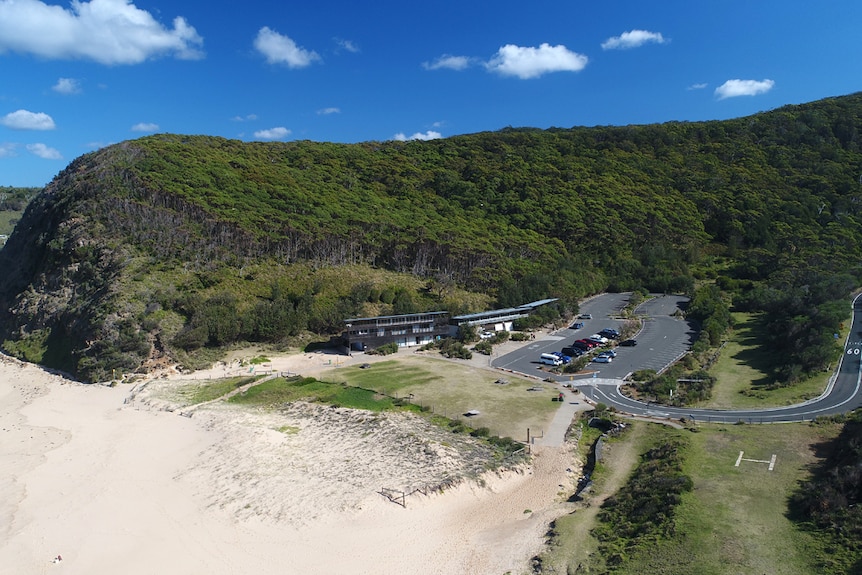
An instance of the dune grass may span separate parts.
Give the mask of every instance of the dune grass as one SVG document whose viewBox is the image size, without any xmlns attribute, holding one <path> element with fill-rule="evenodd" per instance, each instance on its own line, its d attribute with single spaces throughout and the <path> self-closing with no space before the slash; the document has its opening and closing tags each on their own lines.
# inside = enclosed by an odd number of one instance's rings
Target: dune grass
<svg viewBox="0 0 862 575">
<path fill-rule="evenodd" d="M 216 399 L 222 397 L 240 387 L 261 378 L 257 376 L 255 377 L 235 377 L 205 380 L 201 383 L 188 384 L 177 389 L 176 392 L 182 399 L 185 404 L 190 405 L 194 405 Z"/>
</svg>

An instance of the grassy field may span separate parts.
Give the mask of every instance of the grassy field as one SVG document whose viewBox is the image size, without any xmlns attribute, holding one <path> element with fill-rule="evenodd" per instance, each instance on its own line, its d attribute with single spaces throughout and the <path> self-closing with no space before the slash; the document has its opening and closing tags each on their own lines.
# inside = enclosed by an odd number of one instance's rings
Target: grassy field
<svg viewBox="0 0 862 575">
<path fill-rule="evenodd" d="M 790 424 L 766 426 L 704 426 L 696 433 L 679 429 L 692 443 L 684 471 L 693 479 L 694 489 L 685 495 L 676 512 L 676 533 L 645 544 L 624 563 L 611 572 L 623 575 L 648 573 L 652 575 L 736 575 L 740 573 L 799 575 L 817 572 L 810 553 L 820 545 L 810 534 L 800 531 L 786 516 L 788 495 L 807 474 L 809 465 L 815 461 L 814 446 L 838 433 L 839 425 Z M 607 495 L 620 487 L 620 475 L 629 473 L 635 462 L 634 454 L 643 452 L 653 439 L 657 425 L 636 422 L 634 431 L 609 450 L 604 464 L 598 471 L 601 476 L 586 508 L 556 522 L 562 540 L 556 552 L 557 562 L 567 548 L 572 549 L 572 536 L 580 540 L 568 554 L 569 573 L 579 564 L 588 567 L 582 573 L 605 573 L 601 559 L 588 554 L 597 546 L 591 536 L 583 537 L 594 520 L 595 509 Z M 741 450 L 745 459 L 768 461 L 775 455 L 775 468 L 771 472 L 767 463 L 746 460 L 735 466 Z"/>
<path fill-rule="evenodd" d="M 231 397 L 227 402 L 246 405 L 266 407 L 275 407 L 295 401 L 314 401 L 326 404 L 334 404 L 344 407 L 374 411 L 386 411 L 394 408 L 396 404 L 392 398 L 361 388 L 330 383 L 311 378 L 294 377 L 290 378 L 278 377 L 251 387 Z"/>
<path fill-rule="evenodd" d="M 502 377 L 496 372 L 430 356 L 410 355 L 372 364 L 368 370 L 353 366 L 324 371 L 319 379 L 335 382 L 344 382 L 402 398 L 428 408 L 435 413 L 453 419 L 460 419 L 473 428 L 487 427 L 492 434 L 524 441 L 529 427 L 533 436 L 541 436 L 559 405 L 551 400 L 557 393 L 552 385 L 539 383 L 535 380 L 506 374 L 506 384 L 494 383 Z M 476 409 L 480 414 L 468 417 L 463 414 Z M 543 391 L 527 391 L 538 386 Z"/>
<path fill-rule="evenodd" d="M 832 371 L 819 374 L 791 387 L 769 389 L 772 379 L 768 371 L 768 366 L 773 364 L 768 354 L 759 344 L 764 341 L 764 328 L 759 315 L 743 313 L 733 313 L 735 327 L 723 349 L 718 360 L 708 372 L 717 378 L 711 399 L 696 406 L 698 407 L 726 409 L 731 408 L 744 408 L 773 407 L 798 403 L 817 396 L 823 393 Z"/>
</svg>

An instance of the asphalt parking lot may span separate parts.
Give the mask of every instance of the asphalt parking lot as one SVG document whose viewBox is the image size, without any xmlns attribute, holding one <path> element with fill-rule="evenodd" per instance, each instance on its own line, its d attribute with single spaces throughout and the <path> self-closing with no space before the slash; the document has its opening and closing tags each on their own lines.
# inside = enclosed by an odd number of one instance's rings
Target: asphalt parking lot
<svg viewBox="0 0 862 575">
<path fill-rule="evenodd" d="M 580 307 L 580 313 L 592 315 L 592 319 L 578 319 L 585 324 L 581 329 L 564 328 L 491 361 L 493 367 L 509 370 L 543 379 L 550 378 L 560 382 L 579 380 L 586 378 L 621 379 L 632 372 L 643 369 L 663 370 L 690 349 L 697 335 L 694 327 L 682 318 L 680 312 L 689 300 L 683 296 L 658 295 L 649 299 L 634 311 L 643 321 L 643 329 L 635 336 L 639 345 L 632 347 L 615 347 L 618 356 L 610 363 L 604 364 L 590 363 L 581 374 L 554 374 L 539 363 L 539 355 L 559 351 L 577 339 L 585 338 L 605 328 L 620 329 L 624 322 L 618 314 L 628 303 L 629 294 L 601 294 L 583 302 Z"/>
</svg>

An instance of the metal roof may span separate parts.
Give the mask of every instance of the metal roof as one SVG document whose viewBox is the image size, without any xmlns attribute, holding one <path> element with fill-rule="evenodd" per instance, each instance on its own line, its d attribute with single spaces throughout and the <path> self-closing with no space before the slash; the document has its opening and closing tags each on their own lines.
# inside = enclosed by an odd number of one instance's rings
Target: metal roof
<svg viewBox="0 0 862 575">
<path fill-rule="evenodd" d="M 433 312 L 422 312 L 409 314 L 405 314 L 382 316 L 378 316 L 359 318 L 344 319 L 343 322 L 349 322 L 368 321 L 386 319 L 405 318 L 418 316 L 439 315 L 447 314 L 450 312 L 444 311 L 437 311 Z"/>
<path fill-rule="evenodd" d="M 518 307 L 522 308 L 534 308 L 551 303 L 558 301 L 559 298 L 550 298 L 548 299 L 540 300 L 520 306 Z"/>
<path fill-rule="evenodd" d="M 487 311 L 470 314 L 455 316 L 453 316 L 452 320 L 470 320 L 488 317 L 492 317 L 502 315 L 523 313 L 524 308 L 508 308 L 504 309 Z"/>
</svg>

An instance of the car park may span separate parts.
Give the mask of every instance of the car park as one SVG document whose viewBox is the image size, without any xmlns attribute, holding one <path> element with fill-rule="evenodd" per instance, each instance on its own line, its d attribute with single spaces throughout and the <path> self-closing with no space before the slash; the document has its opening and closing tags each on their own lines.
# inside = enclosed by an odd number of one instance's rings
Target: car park
<svg viewBox="0 0 862 575">
<path fill-rule="evenodd" d="M 593 358 L 592 361 L 596 363 L 611 363 L 612 361 L 612 357 L 600 355 Z"/>
<path fill-rule="evenodd" d="M 628 339 L 623 341 L 618 345 L 628 347 L 632 347 L 637 345 L 637 341 L 634 339 Z"/>
</svg>

